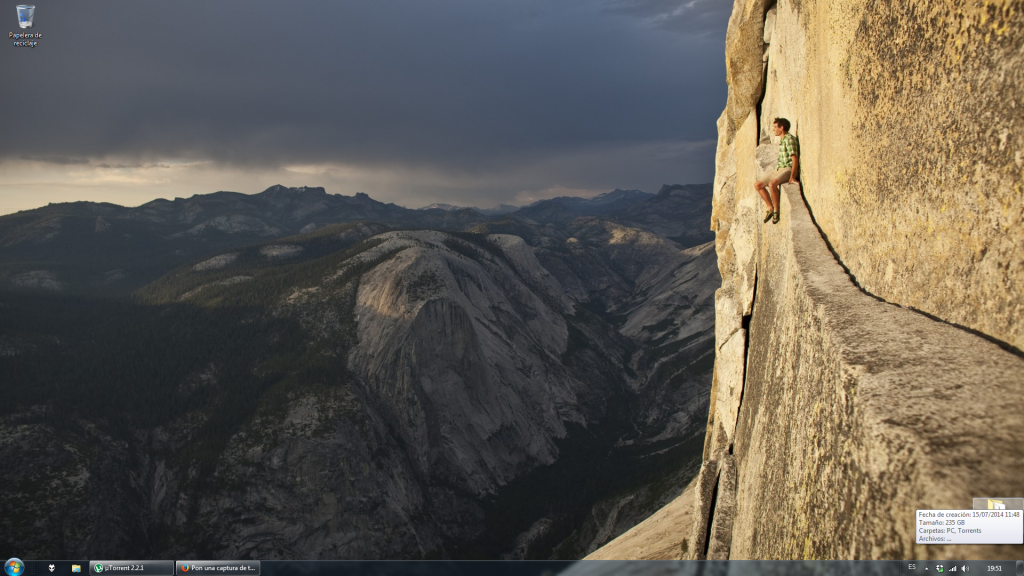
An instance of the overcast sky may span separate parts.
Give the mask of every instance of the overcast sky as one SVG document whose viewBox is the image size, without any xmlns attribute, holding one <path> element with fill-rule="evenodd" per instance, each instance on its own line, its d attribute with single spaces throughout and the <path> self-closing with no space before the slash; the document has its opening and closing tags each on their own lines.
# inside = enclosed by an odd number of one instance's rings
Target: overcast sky
<svg viewBox="0 0 1024 576">
<path fill-rule="evenodd" d="M 222 190 L 256 193 L 273 184 L 323 186 L 331 193 L 366 192 L 375 198 L 416 208 L 437 201 L 485 207 L 565 194 L 590 195 L 620 187 L 656 191 L 661 184 L 710 182 L 714 171 L 715 122 L 725 104 L 724 35 L 732 3 L 727 0 L 277 0 L 39 1 L 32 31 L 44 34 L 34 49 L 4 46 L 0 51 L 0 214 L 62 201 L 91 200 L 137 205 L 157 197 L 188 196 Z M 18 33 L 14 5 L 9 6 L 9 29 Z"/>
</svg>

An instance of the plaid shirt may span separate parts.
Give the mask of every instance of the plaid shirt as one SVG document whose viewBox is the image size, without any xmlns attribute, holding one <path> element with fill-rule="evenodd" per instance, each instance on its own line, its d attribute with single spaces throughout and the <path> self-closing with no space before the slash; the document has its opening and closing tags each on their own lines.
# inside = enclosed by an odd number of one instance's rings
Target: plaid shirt
<svg viewBox="0 0 1024 576">
<path fill-rule="evenodd" d="M 793 166 L 792 156 L 799 156 L 799 143 L 796 137 L 786 132 L 781 139 L 779 147 L 779 155 L 776 169 L 789 168 Z"/>
</svg>

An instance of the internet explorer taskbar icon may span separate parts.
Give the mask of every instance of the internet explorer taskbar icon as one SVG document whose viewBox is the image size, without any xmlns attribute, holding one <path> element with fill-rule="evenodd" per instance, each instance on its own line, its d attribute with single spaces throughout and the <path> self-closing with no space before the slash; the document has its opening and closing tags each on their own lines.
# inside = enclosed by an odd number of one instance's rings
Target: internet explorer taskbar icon
<svg viewBox="0 0 1024 576">
<path fill-rule="evenodd" d="M 33 26 L 33 22 L 35 7 L 34 5 L 17 5 L 17 10 L 19 26 L 22 28 L 30 28 Z"/>
</svg>

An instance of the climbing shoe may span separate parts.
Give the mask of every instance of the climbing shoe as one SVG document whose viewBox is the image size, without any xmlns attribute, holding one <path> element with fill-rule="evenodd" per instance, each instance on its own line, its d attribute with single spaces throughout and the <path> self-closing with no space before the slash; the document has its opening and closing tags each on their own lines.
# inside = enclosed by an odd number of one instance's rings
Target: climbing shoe
<svg viewBox="0 0 1024 576">
<path fill-rule="evenodd" d="M 772 218 L 772 222 L 773 224 L 777 224 L 779 222 L 780 216 L 779 212 L 777 211 L 773 213 Z"/>
<path fill-rule="evenodd" d="M 766 223 L 773 218 L 774 214 L 773 210 L 769 209 L 766 213 L 763 222 Z"/>
</svg>

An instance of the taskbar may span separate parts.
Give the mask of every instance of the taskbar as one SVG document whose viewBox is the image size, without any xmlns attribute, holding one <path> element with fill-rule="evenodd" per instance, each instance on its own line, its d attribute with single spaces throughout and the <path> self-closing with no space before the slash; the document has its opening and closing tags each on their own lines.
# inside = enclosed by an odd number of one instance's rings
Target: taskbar
<svg viewBox="0 0 1024 576">
<path fill-rule="evenodd" d="M 199 560 L 23 560 L 12 558 L 5 565 L 6 576 L 147 576 L 222 576 L 231 575 L 264 576 L 476 576 L 599 576 L 625 574 L 632 576 L 713 576 L 717 575 L 788 576 L 897 576 L 920 575 L 927 576 L 968 575 L 1024 576 L 1024 561 L 1002 560 L 990 561 L 968 560 L 838 561 L 771 561 L 749 560 L 714 561 L 639 560 L 525 561 L 442 560 L 318 561 L 268 560 L 211 561 Z"/>
</svg>

